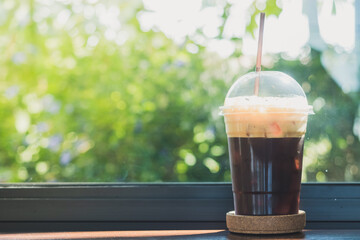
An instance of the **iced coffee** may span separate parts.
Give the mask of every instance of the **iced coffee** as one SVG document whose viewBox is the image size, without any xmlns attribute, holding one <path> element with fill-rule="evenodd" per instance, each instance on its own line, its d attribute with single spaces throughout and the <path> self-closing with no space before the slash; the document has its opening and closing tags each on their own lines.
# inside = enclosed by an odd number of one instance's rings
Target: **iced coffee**
<svg viewBox="0 0 360 240">
<path fill-rule="evenodd" d="M 281 215 L 298 213 L 299 207 L 301 175 L 303 152 L 303 147 L 308 115 L 311 111 L 311 107 L 309 107 L 304 93 L 298 83 L 288 75 L 278 72 L 261 72 L 259 95 L 253 95 L 247 90 L 252 88 L 254 80 L 258 77 L 258 73 L 251 73 L 244 76 L 237 81 L 228 92 L 224 105 L 221 109 L 224 116 L 228 141 L 234 200 L 235 214 L 240 215 Z"/>
</svg>

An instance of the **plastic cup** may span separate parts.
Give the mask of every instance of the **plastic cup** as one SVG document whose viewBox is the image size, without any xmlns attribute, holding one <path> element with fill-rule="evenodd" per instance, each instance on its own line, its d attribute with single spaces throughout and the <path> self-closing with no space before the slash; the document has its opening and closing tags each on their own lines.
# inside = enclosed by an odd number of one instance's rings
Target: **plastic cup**
<svg viewBox="0 0 360 240">
<path fill-rule="evenodd" d="M 278 72 L 251 72 L 239 78 L 228 91 L 225 101 L 224 106 L 220 107 L 221 113 L 224 117 L 228 141 L 235 211 L 236 215 L 274 215 L 297 214 L 299 210 L 299 206 L 304 137 L 306 130 L 308 115 L 313 113 L 312 107 L 308 105 L 305 94 L 300 85 L 292 78 L 284 73 Z M 257 76 L 259 80 L 258 95 L 254 95 L 254 84 Z"/>
</svg>

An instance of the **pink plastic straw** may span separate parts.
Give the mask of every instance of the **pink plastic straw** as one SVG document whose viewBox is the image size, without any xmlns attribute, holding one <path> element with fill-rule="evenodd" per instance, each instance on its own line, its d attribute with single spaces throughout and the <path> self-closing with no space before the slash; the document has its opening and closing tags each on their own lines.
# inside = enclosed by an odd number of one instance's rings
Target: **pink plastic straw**
<svg viewBox="0 0 360 240">
<path fill-rule="evenodd" d="M 263 43 L 263 35 L 264 27 L 265 13 L 261 13 L 260 16 L 260 24 L 259 31 L 258 44 L 258 48 L 256 66 L 256 71 L 258 74 L 258 75 L 255 80 L 254 93 L 257 97 L 259 89 L 259 84 L 261 68 L 262 47 Z"/>
</svg>

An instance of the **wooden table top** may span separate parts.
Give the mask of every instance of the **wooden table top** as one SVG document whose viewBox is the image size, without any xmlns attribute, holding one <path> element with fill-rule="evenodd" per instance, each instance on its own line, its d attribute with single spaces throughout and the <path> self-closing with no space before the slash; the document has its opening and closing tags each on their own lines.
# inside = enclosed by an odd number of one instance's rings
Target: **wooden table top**
<svg viewBox="0 0 360 240">
<path fill-rule="evenodd" d="M 335 239 L 360 239 L 360 230 L 305 230 L 300 233 L 281 235 L 250 235 L 232 234 L 226 230 L 220 229 L 218 230 L 177 230 L 131 231 L 100 231 L 66 232 L 54 232 L 32 233 L 4 233 L 0 234 L 0 239 L 7 239 L 5 240 L 18 239 L 30 240 L 37 239 L 95 239 L 190 239 L 188 240 L 195 239 L 200 240 L 204 239 L 215 240 L 230 240 L 253 239 L 326 239 L 330 240 Z"/>
</svg>

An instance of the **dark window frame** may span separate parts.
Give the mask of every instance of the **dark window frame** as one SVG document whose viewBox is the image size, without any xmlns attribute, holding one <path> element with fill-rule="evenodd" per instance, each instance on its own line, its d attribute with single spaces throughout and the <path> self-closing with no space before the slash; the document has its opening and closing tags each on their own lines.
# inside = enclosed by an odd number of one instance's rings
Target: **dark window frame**
<svg viewBox="0 0 360 240">
<path fill-rule="evenodd" d="M 0 231 L 33 231 L 110 230 L 159 229 L 220 229 L 225 227 L 225 216 L 226 212 L 233 209 L 233 202 L 231 188 L 231 183 L 51 183 L 47 184 L 26 183 L 22 184 L 0 184 Z M 307 228 L 360 228 L 360 183 L 303 183 L 301 193 L 301 208 L 307 212 Z"/>
</svg>

